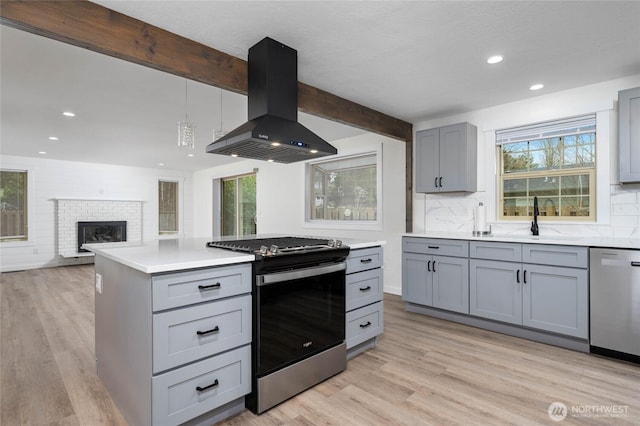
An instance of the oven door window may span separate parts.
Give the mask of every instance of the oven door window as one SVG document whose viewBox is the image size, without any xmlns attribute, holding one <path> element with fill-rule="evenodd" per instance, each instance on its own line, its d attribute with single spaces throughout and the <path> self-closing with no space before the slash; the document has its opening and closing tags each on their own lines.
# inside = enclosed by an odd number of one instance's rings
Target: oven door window
<svg viewBox="0 0 640 426">
<path fill-rule="evenodd" d="M 345 338 L 345 271 L 339 271 L 326 274 L 281 282 L 257 287 L 258 310 L 257 315 L 258 358 L 257 362 L 258 376 L 264 375 L 322 351 L 343 342 Z"/>
</svg>

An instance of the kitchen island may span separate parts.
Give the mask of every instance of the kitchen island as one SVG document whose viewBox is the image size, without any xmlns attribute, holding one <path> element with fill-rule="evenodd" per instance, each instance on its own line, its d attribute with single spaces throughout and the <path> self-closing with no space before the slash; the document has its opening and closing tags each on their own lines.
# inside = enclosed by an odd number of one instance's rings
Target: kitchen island
<svg viewBox="0 0 640 426">
<path fill-rule="evenodd" d="M 97 372 L 125 417 L 132 424 L 150 425 L 189 424 L 210 424 L 245 410 L 245 396 L 252 391 L 251 373 L 252 357 L 252 266 L 256 255 L 206 247 L 207 239 L 175 239 L 152 241 L 85 245 L 95 256 L 96 285 L 95 328 Z M 374 346 L 376 337 L 382 332 L 382 241 L 369 242 L 349 240 L 345 242 L 358 257 L 347 259 L 347 322 L 346 341 L 349 357 Z M 349 283 L 360 287 L 366 296 L 355 303 L 349 303 Z M 366 266 L 354 269 L 355 262 Z"/>
</svg>

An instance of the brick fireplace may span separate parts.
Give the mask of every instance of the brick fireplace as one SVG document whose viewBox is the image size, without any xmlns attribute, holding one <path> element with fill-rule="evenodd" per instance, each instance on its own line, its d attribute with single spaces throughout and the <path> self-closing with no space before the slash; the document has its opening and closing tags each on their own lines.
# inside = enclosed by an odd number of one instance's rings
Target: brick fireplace
<svg viewBox="0 0 640 426">
<path fill-rule="evenodd" d="M 102 200 L 80 199 L 56 199 L 57 206 L 56 211 L 57 220 L 58 254 L 63 257 L 70 257 L 89 256 L 93 254 L 79 251 L 78 222 L 126 222 L 125 241 L 142 241 L 142 201 L 126 200 Z"/>
</svg>

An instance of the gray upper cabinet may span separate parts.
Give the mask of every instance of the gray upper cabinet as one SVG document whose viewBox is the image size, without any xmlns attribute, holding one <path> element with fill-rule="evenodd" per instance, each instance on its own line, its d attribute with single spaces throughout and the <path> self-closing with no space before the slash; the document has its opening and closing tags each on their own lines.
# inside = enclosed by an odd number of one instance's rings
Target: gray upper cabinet
<svg viewBox="0 0 640 426">
<path fill-rule="evenodd" d="M 620 183 L 640 182 L 640 87 L 631 89 L 619 91 L 618 101 L 619 115 L 619 165 Z"/>
<path fill-rule="evenodd" d="M 453 125 L 416 132 L 416 192 L 428 193 L 451 192 L 475 192 L 477 188 L 477 127 L 469 123 L 461 123 Z"/>
</svg>

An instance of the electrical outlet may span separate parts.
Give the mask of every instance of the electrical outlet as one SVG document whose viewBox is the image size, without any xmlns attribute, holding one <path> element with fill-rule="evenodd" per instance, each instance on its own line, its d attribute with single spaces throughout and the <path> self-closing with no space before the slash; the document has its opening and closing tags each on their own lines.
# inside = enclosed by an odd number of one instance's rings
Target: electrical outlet
<svg viewBox="0 0 640 426">
<path fill-rule="evenodd" d="M 103 286 L 102 274 L 96 273 L 95 276 L 95 282 L 96 292 L 100 294 L 102 294 Z"/>
</svg>

